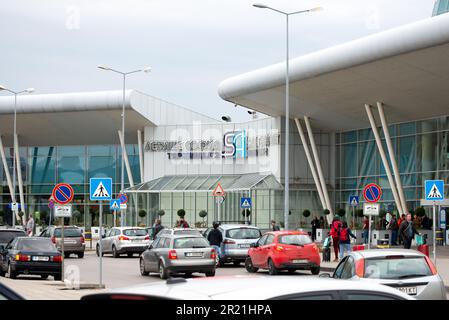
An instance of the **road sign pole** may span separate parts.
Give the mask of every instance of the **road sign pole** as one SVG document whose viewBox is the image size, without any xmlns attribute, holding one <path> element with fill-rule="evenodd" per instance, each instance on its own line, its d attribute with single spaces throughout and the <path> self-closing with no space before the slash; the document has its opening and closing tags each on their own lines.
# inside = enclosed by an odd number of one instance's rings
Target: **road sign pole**
<svg viewBox="0 0 449 320">
<path fill-rule="evenodd" d="M 352 220 L 352 228 L 350 229 L 355 229 L 355 223 L 354 225 L 355 221 L 355 206 L 353 206 L 353 210 L 351 211 L 353 211 Z"/>
<path fill-rule="evenodd" d="M 61 241 L 62 257 L 61 262 L 62 260 L 62 269 L 61 278 L 62 282 L 64 282 L 65 276 L 65 261 L 64 244 L 64 217 L 61 217 Z"/>
<path fill-rule="evenodd" d="M 99 268 L 100 266 L 99 275 L 99 286 L 101 289 L 102 285 L 102 257 L 103 253 L 102 242 L 102 218 L 103 207 L 101 199 L 99 202 Z"/>
<path fill-rule="evenodd" d="M 217 200 L 218 211 L 217 209 L 218 216 L 218 222 L 222 221 L 221 220 L 221 203 L 219 197 L 216 198 Z"/>
<path fill-rule="evenodd" d="M 368 249 L 370 249 L 371 241 L 371 217 L 373 216 L 369 215 L 368 216 L 369 220 L 368 233 Z"/>
<path fill-rule="evenodd" d="M 436 230 L 436 204 L 434 200 L 433 205 L 433 257 L 435 268 L 436 266 Z"/>
</svg>

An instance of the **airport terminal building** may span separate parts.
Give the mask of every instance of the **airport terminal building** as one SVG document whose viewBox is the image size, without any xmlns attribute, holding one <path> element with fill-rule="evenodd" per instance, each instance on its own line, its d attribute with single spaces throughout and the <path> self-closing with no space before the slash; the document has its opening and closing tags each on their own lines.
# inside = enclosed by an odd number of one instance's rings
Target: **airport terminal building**
<svg viewBox="0 0 449 320">
<path fill-rule="evenodd" d="M 423 197 L 423 182 L 427 179 L 448 179 L 449 92 L 447 88 L 449 77 L 449 14 L 442 14 L 434 17 L 292 59 L 290 77 L 290 225 L 296 227 L 311 221 L 301 214 L 306 208 L 319 217 L 326 208 L 333 214 L 338 208 L 349 210 L 349 195 L 359 195 L 366 184 L 373 182 L 384 188 L 381 203 L 385 208 L 391 205 L 400 213 L 415 209 Z M 224 99 L 268 116 L 242 123 L 226 123 L 134 90 L 126 90 L 125 173 L 126 192 L 130 198 L 126 214 L 126 225 L 151 224 L 162 209 L 165 213 L 162 217 L 163 225 L 173 225 L 178 218 L 177 211 L 184 208 L 187 221 L 192 225 L 205 221 L 242 221 L 240 197 L 252 197 L 251 222 L 261 227 L 268 227 L 271 219 L 283 221 L 284 141 L 285 132 L 284 123 L 285 64 L 281 63 L 225 79 L 219 86 L 218 93 Z M 112 177 L 115 195 L 120 192 L 121 150 L 119 135 L 121 124 L 122 91 L 105 91 L 58 94 L 20 95 L 17 101 L 17 144 L 20 156 L 20 167 L 15 194 L 26 214 L 38 212 L 42 217 L 49 212 L 48 204 L 54 184 L 61 182 L 70 183 L 75 191 L 73 223 L 87 227 L 98 225 L 98 204 L 89 200 L 89 178 L 94 177 Z M 0 97 L 0 219 L 10 223 L 12 191 L 14 97 Z M 225 190 L 226 196 L 222 204 L 218 204 L 211 193 L 219 182 Z M 106 225 L 113 225 L 113 216 L 105 210 Z M 198 215 L 203 209 L 208 213 L 204 219 Z"/>
</svg>

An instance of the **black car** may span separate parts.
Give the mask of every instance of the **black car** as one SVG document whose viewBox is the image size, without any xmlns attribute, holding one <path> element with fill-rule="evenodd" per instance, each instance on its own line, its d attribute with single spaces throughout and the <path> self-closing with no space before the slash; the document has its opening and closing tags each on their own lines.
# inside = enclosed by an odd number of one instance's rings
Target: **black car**
<svg viewBox="0 0 449 320">
<path fill-rule="evenodd" d="M 26 236 L 26 235 L 25 231 L 19 229 L 7 228 L 2 228 L 4 227 L 0 228 L 0 245 L 3 245 L 5 248 L 7 244 L 15 238 L 18 237 L 22 237 Z"/>
<path fill-rule="evenodd" d="M 35 237 L 17 237 L 7 244 L 7 246 L 0 246 L 0 276 L 7 276 L 12 279 L 16 278 L 19 274 L 32 275 L 39 275 L 43 278 L 47 278 L 51 274 L 55 280 L 62 280 L 62 256 L 50 239 Z"/>
</svg>

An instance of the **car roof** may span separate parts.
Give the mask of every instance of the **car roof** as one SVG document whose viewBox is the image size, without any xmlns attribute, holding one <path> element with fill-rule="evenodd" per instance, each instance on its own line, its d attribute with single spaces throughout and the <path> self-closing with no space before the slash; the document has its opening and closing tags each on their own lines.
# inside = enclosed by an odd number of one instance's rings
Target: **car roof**
<svg viewBox="0 0 449 320">
<path fill-rule="evenodd" d="M 1 231 L 16 232 L 26 232 L 22 229 L 20 229 L 9 227 L 5 227 L 7 228 L 0 227 L 0 233 Z"/>
<path fill-rule="evenodd" d="M 132 226 L 128 227 L 113 227 L 109 229 L 114 229 L 123 230 L 121 231 L 125 230 L 134 229 L 138 229 L 145 230 L 145 228 L 139 227 L 135 226 L 137 227 L 133 227 Z"/>
<path fill-rule="evenodd" d="M 260 228 L 254 226 L 242 224 L 222 224 L 224 225 L 220 225 L 219 227 L 225 230 L 232 229 L 244 228 L 248 228 L 260 230 Z"/>
<path fill-rule="evenodd" d="M 378 258 L 389 256 L 397 255 L 401 255 L 409 257 L 422 257 L 426 256 L 422 253 L 418 251 L 409 249 L 373 249 L 369 250 L 366 250 L 354 251 L 350 253 L 358 259 L 363 258 L 363 259 Z"/>
<path fill-rule="evenodd" d="M 217 276 L 213 278 L 198 278 L 182 280 L 172 284 L 162 283 L 149 283 L 125 288 L 108 290 L 109 293 L 122 294 L 136 294 L 157 296 L 174 299 L 202 300 L 209 299 L 238 300 L 257 299 L 255 300 L 267 299 L 297 293 L 343 290 L 374 291 L 386 293 L 401 297 L 405 299 L 410 299 L 410 296 L 395 289 L 375 283 L 358 281 L 334 279 L 326 279 L 309 276 L 300 276 L 298 277 L 286 276 L 241 275 L 234 276 Z"/>
</svg>

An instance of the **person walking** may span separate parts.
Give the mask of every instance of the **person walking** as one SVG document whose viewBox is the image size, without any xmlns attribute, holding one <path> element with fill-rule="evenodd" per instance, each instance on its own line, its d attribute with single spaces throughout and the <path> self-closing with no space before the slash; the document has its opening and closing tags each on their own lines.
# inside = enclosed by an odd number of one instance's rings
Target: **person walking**
<svg viewBox="0 0 449 320">
<path fill-rule="evenodd" d="M 398 223 L 395 214 L 393 214 L 391 218 L 390 222 L 388 225 L 388 231 L 389 229 L 391 233 L 389 242 L 390 246 L 397 246 L 398 229 L 399 229 Z"/>
<path fill-rule="evenodd" d="M 335 257 L 334 262 L 338 261 L 339 245 L 339 231 L 342 225 L 342 224 L 339 218 L 336 215 L 333 220 L 331 224 L 331 228 L 329 234 L 332 238 L 332 242 L 334 247 L 334 251 Z"/>
<path fill-rule="evenodd" d="M 351 252 L 350 237 L 356 239 L 356 237 L 352 232 L 350 228 L 348 227 L 347 222 L 343 222 L 341 227 L 339 230 L 339 247 L 340 261 L 343 259 L 345 251 L 350 252 Z"/>
<path fill-rule="evenodd" d="M 156 219 L 155 222 L 153 229 L 154 230 L 153 233 L 153 240 L 159 232 L 163 229 L 165 228 L 161 225 L 161 221 L 160 219 Z"/>
<path fill-rule="evenodd" d="M 402 222 L 400 227 L 399 228 L 399 233 L 401 236 L 404 245 L 404 249 L 410 249 L 411 247 L 411 243 L 415 235 L 416 234 L 420 235 L 419 234 L 414 225 L 412 219 L 411 214 L 407 214 L 406 219 L 406 220 Z"/>
<path fill-rule="evenodd" d="M 317 230 L 320 226 L 320 222 L 316 216 L 315 216 L 311 223 L 312 229 L 312 241 L 314 241 L 316 240 L 316 236 Z"/>
<path fill-rule="evenodd" d="M 364 240 L 364 244 L 368 244 L 369 230 L 369 221 L 368 217 L 365 216 L 364 218 L 362 230 L 362 237 Z"/>
<path fill-rule="evenodd" d="M 213 222 L 213 228 L 209 233 L 207 237 L 207 239 L 212 247 L 216 250 L 217 254 L 217 265 L 221 256 L 221 245 L 223 240 L 223 236 L 221 231 L 218 229 L 219 225 L 217 222 Z"/>
<path fill-rule="evenodd" d="M 321 230 L 322 229 L 324 229 L 325 225 L 325 221 L 323 216 L 321 216 L 319 220 Z"/>
<path fill-rule="evenodd" d="M 280 231 L 280 227 L 277 225 L 275 220 L 271 220 L 272 231 Z"/>
<path fill-rule="evenodd" d="M 35 223 L 34 219 L 32 214 L 31 213 L 26 226 L 27 235 L 31 237 L 32 236 L 34 235 Z"/>
<path fill-rule="evenodd" d="M 402 214 L 400 218 L 398 220 L 398 231 L 401 225 L 402 223 L 402 222 L 406 220 L 406 215 L 404 214 Z M 398 244 L 401 245 L 402 243 L 402 235 L 398 232 Z"/>
<path fill-rule="evenodd" d="M 183 218 L 181 218 L 180 223 L 180 227 L 183 228 L 188 228 L 190 227 L 187 221 Z"/>
</svg>

